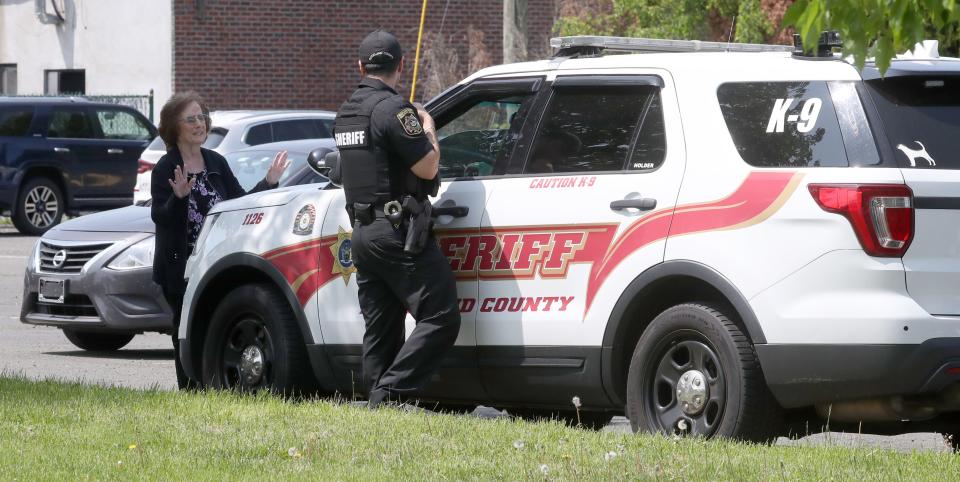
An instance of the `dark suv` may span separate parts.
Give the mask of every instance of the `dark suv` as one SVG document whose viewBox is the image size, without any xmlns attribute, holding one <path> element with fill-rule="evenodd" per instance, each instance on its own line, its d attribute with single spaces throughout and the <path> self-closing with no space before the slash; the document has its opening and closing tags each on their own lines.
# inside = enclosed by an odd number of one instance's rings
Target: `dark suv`
<svg viewBox="0 0 960 482">
<path fill-rule="evenodd" d="M 139 112 L 129 107 L 111 104 L 91 102 L 81 98 L 26 98 L 0 97 L 0 211 L 11 216 L 17 229 L 24 234 L 39 235 L 58 223 L 64 214 L 107 209 L 131 204 L 139 155 L 157 134 L 156 128 Z"/>
</svg>

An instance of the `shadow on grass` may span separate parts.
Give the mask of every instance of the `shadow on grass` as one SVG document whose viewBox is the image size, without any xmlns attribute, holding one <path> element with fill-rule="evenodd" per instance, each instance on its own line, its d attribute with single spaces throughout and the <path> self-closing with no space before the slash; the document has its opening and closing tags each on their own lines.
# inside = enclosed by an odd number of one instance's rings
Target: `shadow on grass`
<svg viewBox="0 0 960 482">
<path fill-rule="evenodd" d="M 48 355 L 81 358 L 100 358 L 126 360 L 173 360 L 174 356 L 174 351 L 171 347 L 170 349 L 148 349 L 128 350 L 106 351 L 87 351 L 83 350 L 67 351 L 53 351 L 43 352 L 44 355 Z"/>
</svg>

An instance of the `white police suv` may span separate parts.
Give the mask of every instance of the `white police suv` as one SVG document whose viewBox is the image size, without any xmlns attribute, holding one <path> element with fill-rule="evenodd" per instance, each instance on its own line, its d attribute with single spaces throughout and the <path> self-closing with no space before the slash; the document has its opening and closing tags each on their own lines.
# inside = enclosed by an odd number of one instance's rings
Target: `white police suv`
<svg viewBox="0 0 960 482">
<path fill-rule="evenodd" d="M 435 201 L 435 234 L 457 277 L 462 326 L 458 341 L 421 397 L 450 406 L 488 405 L 524 414 L 572 417 L 574 396 L 584 425 L 603 425 L 613 414 L 627 414 L 635 430 L 766 440 L 804 422 L 803 432 L 818 430 L 818 416 L 840 430 L 845 424 L 866 432 L 958 431 L 960 418 L 960 100 L 960 60 L 939 57 L 931 42 L 895 60 L 883 78 L 871 64 L 861 71 L 831 51 L 828 38 L 811 57 L 789 47 L 600 37 L 555 38 L 553 59 L 485 68 L 439 96 L 427 105 L 440 129 L 442 187 Z M 208 386 L 363 395 L 360 348 L 364 330 L 350 250 L 351 229 L 341 191 L 306 186 L 270 191 L 219 204 L 208 219 L 187 269 L 188 282 L 180 334 L 184 366 Z"/>
</svg>

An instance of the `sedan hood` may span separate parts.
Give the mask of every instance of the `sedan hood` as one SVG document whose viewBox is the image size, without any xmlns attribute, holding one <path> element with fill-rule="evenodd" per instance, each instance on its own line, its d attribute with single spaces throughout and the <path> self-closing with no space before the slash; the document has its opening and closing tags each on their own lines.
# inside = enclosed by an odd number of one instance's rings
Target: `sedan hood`
<svg viewBox="0 0 960 482">
<path fill-rule="evenodd" d="M 60 224 L 53 230 L 68 231 L 109 232 L 132 232 L 155 233 L 155 225 L 151 218 L 149 207 L 133 206 L 121 208 L 85 215 Z"/>
</svg>

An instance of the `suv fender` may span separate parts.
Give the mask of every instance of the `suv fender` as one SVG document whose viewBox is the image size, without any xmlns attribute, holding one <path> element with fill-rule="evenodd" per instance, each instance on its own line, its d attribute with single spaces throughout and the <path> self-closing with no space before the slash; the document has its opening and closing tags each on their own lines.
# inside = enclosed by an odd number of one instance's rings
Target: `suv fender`
<svg viewBox="0 0 960 482">
<path fill-rule="evenodd" d="M 660 313 L 670 307 L 683 302 L 704 301 L 716 301 L 732 307 L 753 343 L 762 345 L 766 341 L 761 325 L 746 299 L 730 281 L 716 270 L 699 262 L 688 260 L 669 260 L 651 267 L 635 278 L 622 293 L 612 311 L 605 330 L 602 345 L 602 383 L 607 394 L 616 405 L 622 406 L 626 400 L 627 369 L 637 341 L 650 322 Z"/>
<path fill-rule="evenodd" d="M 293 310 L 304 341 L 308 348 L 313 374 L 323 389 L 333 388 L 333 374 L 324 350 L 310 349 L 311 347 L 322 346 L 322 340 L 318 341 L 314 339 L 304 312 L 283 275 L 269 262 L 252 253 L 240 252 L 224 256 L 206 271 L 198 283 L 192 300 L 189 300 L 190 311 L 188 319 L 187 338 L 180 340 L 181 353 L 189 353 L 188 357 L 181 357 L 185 372 L 191 377 L 197 377 L 202 369 L 193 362 L 202 359 L 202 353 L 205 331 L 218 300 L 230 289 L 242 283 L 253 282 L 267 282 L 281 292 Z"/>
<path fill-rule="evenodd" d="M 64 196 L 65 212 L 69 206 L 68 202 L 72 197 L 72 189 L 67 181 L 64 177 L 61 169 L 51 164 L 47 164 L 42 162 L 29 163 L 21 167 L 14 177 L 12 183 L 17 187 L 13 197 L 15 205 L 17 199 L 19 199 L 20 192 L 25 182 L 34 177 L 46 177 L 55 183 L 59 185 Z"/>
</svg>

